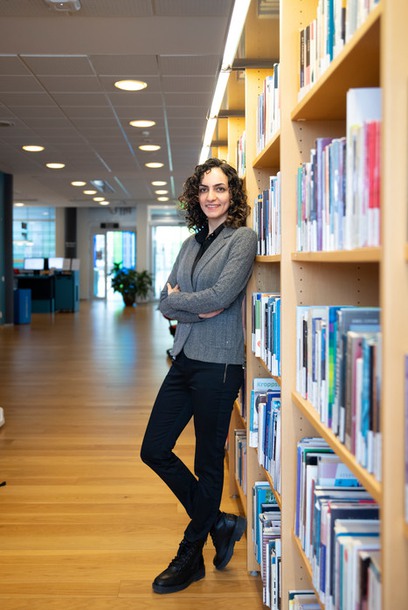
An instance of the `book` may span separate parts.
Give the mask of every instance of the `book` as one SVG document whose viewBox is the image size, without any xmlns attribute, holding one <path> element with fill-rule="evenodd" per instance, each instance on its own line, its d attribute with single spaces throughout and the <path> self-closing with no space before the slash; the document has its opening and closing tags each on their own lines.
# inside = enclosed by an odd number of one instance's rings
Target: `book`
<svg viewBox="0 0 408 610">
<path fill-rule="evenodd" d="M 259 429 L 259 413 L 263 414 L 263 410 L 268 398 L 268 391 L 270 396 L 280 397 L 280 387 L 278 382 L 272 378 L 261 378 L 257 377 L 253 379 L 253 386 L 251 390 L 250 399 L 249 430 L 248 447 L 258 447 Z M 262 426 L 264 420 L 262 418 Z"/>
<path fill-rule="evenodd" d="M 333 502 L 348 503 L 361 504 L 373 506 L 374 502 L 366 490 L 362 487 L 326 486 L 317 484 L 314 488 L 314 498 L 312 528 L 312 546 L 309 558 L 312 567 L 313 581 L 315 588 L 319 593 L 322 601 L 325 601 L 327 586 L 331 576 L 331 564 L 330 550 L 331 530 L 328 529 L 331 524 L 331 506 Z"/>
<path fill-rule="evenodd" d="M 347 373 L 346 369 L 347 357 L 347 331 L 366 332 L 380 332 L 380 309 L 377 307 L 349 307 L 347 308 L 340 308 L 337 312 L 337 326 L 336 339 L 337 343 L 336 356 L 336 378 L 335 399 L 333 411 L 333 417 L 332 428 L 334 433 L 338 435 L 341 441 L 345 442 L 346 412 L 346 379 Z"/>
<path fill-rule="evenodd" d="M 367 154 L 367 140 L 365 133 L 367 124 L 374 121 L 381 122 L 382 114 L 381 88 L 355 88 L 347 91 L 347 130 L 346 135 L 347 139 L 346 200 L 345 231 L 345 249 L 368 246 L 368 229 L 369 221 L 367 199 L 367 195 L 370 191 L 366 179 L 366 174 L 379 177 L 379 170 L 369 167 L 367 163 L 379 163 L 375 153 Z M 377 219 L 374 220 L 379 225 L 379 207 L 377 211 L 377 194 L 374 194 Z M 371 190 L 377 190 L 380 186 L 371 184 Z M 370 216 L 370 222 L 374 222 L 373 211 Z"/>
<path fill-rule="evenodd" d="M 345 608 L 350 608 L 354 607 L 355 588 L 354 578 L 356 574 L 355 559 L 355 552 L 352 551 L 357 547 L 363 547 L 378 551 L 380 548 L 380 525 L 379 520 L 373 519 L 362 519 L 358 519 L 349 520 L 337 519 L 334 529 L 335 541 L 334 580 L 334 587 L 332 591 L 332 602 L 334 607 Z"/>
<path fill-rule="evenodd" d="M 255 481 L 252 488 L 253 515 L 252 524 L 252 537 L 255 557 L 257 562 L 261 564 L 261 549 L 260 522 L 259 516 L 262 512 L 262 505 L 268 502 L 271 506 L 276 504 L 276 512 L 280 512 L 279 506 L 277 505 L 275 497 L 268 483 L 264 481 Z M 270 507 L 269 512 L 273 509 Z"/>
<path fill-rule="evenodd" d="M 335 501 L 329 500 L 327 504 L 328 509 L 325 514 L 326 521 L 325 525 L 327 529 L 326 566 L 326 595 L 325 599 L 330 598 L 330 602 L 335 604 L 335 590 L 337 573 L 335 571 L 335 554 L 336 550 L 335 541 L 335 527 L 337 519 L 368 519 L 379 520 L 379 509 L 377 504 L 371 500 L 367 500 L 357 499 L 353 501 L 349 499 L 346 501 L 339 500 Z"/>
</svg>

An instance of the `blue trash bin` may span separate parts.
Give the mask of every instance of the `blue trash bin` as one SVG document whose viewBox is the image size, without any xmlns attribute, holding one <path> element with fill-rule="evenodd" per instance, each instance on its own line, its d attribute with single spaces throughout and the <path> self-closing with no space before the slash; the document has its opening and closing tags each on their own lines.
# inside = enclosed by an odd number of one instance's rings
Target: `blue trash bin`
<svg viewBox="0 0 408 610">
<path fill-rule="evenodd" d="M 14 324 L 29 324 L 31 321 L 31 289 L 15 289 L 14 292 Z"/>
</svg>

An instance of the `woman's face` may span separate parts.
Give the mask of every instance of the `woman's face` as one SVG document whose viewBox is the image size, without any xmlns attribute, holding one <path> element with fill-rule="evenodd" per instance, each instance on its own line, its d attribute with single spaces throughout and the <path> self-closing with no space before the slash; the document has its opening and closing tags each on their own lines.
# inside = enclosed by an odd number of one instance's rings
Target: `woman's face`
<svg viewBox="0 0 408 610">
<path fill-rule="evenodd" d="M 230 194 L 227 177 L 219 167 L 215 167 L 203 175 L 199 187 L 199 202 L 201 209 L 207 218 L 211 232 L 225 221 L 227 217 L 230 204 Z"/>
</svg>

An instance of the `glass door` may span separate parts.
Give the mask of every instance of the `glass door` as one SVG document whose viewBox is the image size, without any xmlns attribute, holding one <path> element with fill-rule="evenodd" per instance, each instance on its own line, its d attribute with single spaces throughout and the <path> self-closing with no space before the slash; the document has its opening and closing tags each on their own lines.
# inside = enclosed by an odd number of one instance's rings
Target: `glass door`
<svg viewBox="0 0 408 610">
<path fill-rule="evenodd" d="M 170 225 L 157 225 L 152 227 L 152 253 L 154 284 L 154 292 L 155 298 L 159 298 L 161 290 L 165 283 L 171 270 L 182 243 L 190 234 L 186 226 Z"/>
<path fill-rule="evenodd" d="M 109 273 L 112 268 L 114 263 L 122 263 L 123 267 L 136 268 L 136 234 L 134 231 L 110 230 L 101 230 L 93 235 L 92 244 L 92 248 L 93 254 L 92 258 L 93 264 L 92 272 L 93 298 L 111 300 L 122 299 L 121 295 L 112 291 L 110 284 L 110 278 Z"/>
</svg>

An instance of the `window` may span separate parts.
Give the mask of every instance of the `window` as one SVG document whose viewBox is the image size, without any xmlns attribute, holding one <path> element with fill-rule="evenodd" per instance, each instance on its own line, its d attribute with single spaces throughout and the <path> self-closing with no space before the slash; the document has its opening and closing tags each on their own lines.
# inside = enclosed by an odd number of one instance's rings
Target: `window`
<svg viewBox="0 0 408 610">
<path fill-rule="evenodd" d="M 13 208 L 13 254 L 14 268 L 23 268 L 24 258 L 35 257 L 40 257 L 47 258 L 51 256 L 55 256 L 56 240 L 55 235 L 55 208 L 33 207 L 25 207 L 23 208 Z"/>
<path fill-rule="evenodd" d="M 156 206 L 149 209 L 149 221 L 151 228 L 152 260 L 153 264 L 154 286 L 154 294 L 155 298 L 159 298 L 161 290 L 167 279 L 182 243 L 191 234 L 185 224 L 184 219 L 176 207 L 172 206 Z"/>
</svg>

